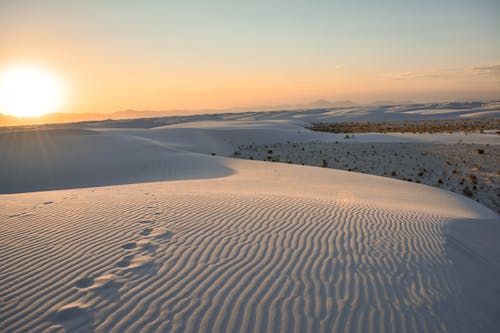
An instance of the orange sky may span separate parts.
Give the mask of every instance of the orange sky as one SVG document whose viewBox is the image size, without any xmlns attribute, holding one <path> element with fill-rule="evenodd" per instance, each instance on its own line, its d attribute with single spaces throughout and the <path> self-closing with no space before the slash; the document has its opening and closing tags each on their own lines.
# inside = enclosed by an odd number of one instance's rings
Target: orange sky
<svg viewBox="0 0 500 333">
<path fill-rule="evenodd" d="M 111 1 L 105 5 L 93 0 L 78 4 L 64 4 L 54 1 L 43 3 L 22 0 L 0 4 L 0 70 L 16 63 L 33 63 L 57 73 L 66 83 L 68 93 L 60 112 L 95 112 L 106 113 L 126 109 L 151 110 L 224 108 L 244 106 L 306 103 L 321 98 L 332 100 L 350 99 L 356 102 L 368 102 L 381 99 L 444 100 L 468 98 L 500 98 L 500 23 L 492 18 L 500 16 L 500 5 L 496 1 L 456 2 L 453 10 L 442 1 L 415 3 L 382 1 L 380 7 L 371 8 L 332 2 L 300 2 L 284 7 L 282 2 L 269 1 L 243 5 L 218 0 L 212 7 L 202 3 L 183 5 L 170 1 L 144 4 L 126 1 Z M 474 21 L 475 25 L 463 25 L 465 19 Z"/>
</svg>

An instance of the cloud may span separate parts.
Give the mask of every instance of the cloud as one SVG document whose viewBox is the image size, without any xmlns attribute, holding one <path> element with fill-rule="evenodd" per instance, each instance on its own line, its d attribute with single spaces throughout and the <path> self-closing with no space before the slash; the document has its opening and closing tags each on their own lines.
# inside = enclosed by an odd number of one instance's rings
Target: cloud
<svg viewBox="0 0 500 333">
<path fill-rule="evenodd" d="M 485 75 L 489 76 L 500 77 L 500 64 L 495 64 L 497 65 L 484 66 L 478 67 L 474 67 L 473 70 L 477 75 Z"/>
<path fill-rule="evenodd" d="M 403 72 L 399 73 L 395 73 L 389 74 L 389 77 L 396 80 L 407 80 L 425 78 L 438 78 L 440 75 L 436 72 Z"/>
<path fill-rule="evenodd" d="M 425 71 L 390 73 L 385 76 L 394 80 L 404 80 L 427 79 L 464 79 L 481 76 L 481 77 L 500 78 L 500 64 L 494 64 L 494 65 L 471 67 L 455 68 L 444 68 Z"/>
<path fill-rule="evenodd" d="M 389 77 L 395 80 L 406 80 L 425 79 L 429 79 L 429 78 L 433 79 L 441 77 L 443 77 L 444 72 L 449 72 L 449 70 L 444 71 L 442 70 L 432 70 L 434 71 L 416 72 L 409 72 L 393 73 L 389 74 Z"/>
</svg>

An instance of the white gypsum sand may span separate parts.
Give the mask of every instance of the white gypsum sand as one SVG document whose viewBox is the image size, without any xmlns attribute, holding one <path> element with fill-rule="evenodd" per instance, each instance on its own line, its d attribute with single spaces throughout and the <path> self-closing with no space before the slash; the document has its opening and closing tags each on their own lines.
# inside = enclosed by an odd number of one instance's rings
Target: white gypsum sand
<svg viewBox="0 0 500 333">
<path fill-rule="evenodd" d="M 335 135 L 308 131 L 293 118 L 269 119 L 273 113 L 264 113 L 245 120 L 224 119 L 207 121 L 210 115 L 163 128 L 136 129 L 132 120 L 128 128 L 102 129 L 99 124 L 65 125 L 72 130 L 29 131 L 26 135 L 3 133 L 0 139 L 0 213 L 0 331 L 97 331 L 95 332 L 183 331 L 283 331 L 344 331 L 493 332 L 498 329 L 500 249 L 497 239 L 500 235 L 498 214 L 480 204 L 461 195 L 420 184 L 332 169 L 234 159 L 219 156 L 232 154 L 239 145 L 318 141 L 331 142 Z M 483 134 L 479 138 L 494 145 L 495 135 Z"/>
</svg>

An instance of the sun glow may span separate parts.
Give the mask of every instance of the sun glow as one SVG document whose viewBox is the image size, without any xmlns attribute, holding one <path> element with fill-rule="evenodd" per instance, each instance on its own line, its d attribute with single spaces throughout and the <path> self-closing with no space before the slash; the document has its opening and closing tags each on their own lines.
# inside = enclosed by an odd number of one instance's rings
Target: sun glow
<svg viewBox="0 0 500 333">
<path fill-rule="evenodd" d="M 0 113 L 6 114 L 18 117 L 35 117 L 54 112 L 60 108 L 64 99 L 64 88 L 61 79 L 55 74 L 42 68 L 30 65 L 16 65 L 5 69 L 0 74 Z"/>
</svg>

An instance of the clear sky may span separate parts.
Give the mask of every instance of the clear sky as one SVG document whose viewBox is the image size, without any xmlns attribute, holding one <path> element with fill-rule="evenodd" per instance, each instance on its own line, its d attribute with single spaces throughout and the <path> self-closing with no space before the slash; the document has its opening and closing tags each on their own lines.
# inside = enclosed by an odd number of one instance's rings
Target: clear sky
<svg viewBox="0 0 500 333">
<path fill-rule="evenodd" d="M 473 98 L 500 98 L 500 0 L 454 0 L 292 1 L 152 1 L 100 1 L 0 0 L 0 70 L 14 63 L 25 62 L 34 63 L 57 73 L 64 79 L 71 93 L 63 112 L 112 112 L 125 109 L 151 110 L 213 108 L 310 102 L 320 98 L 332 100 L 350 99 L 359 102 L 368 102 L 381 99 L 422 101 Z"/>
</svg>

